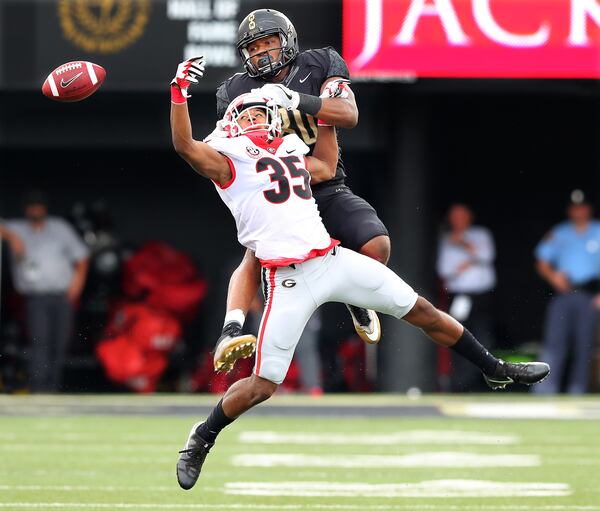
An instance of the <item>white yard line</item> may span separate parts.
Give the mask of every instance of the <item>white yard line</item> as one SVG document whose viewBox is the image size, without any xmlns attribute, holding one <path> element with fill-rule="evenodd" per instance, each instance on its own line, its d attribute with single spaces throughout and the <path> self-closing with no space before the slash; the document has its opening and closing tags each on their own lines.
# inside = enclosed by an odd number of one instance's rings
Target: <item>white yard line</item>
<svg viewBox="0 0 600 511">
<path fill-rule="evenodd" d="M 226 493 L 237 495 L 303 497 L 357 497 L 380 498 L 440 498 L 547 497 L 563 497 L 572 494 L 569 485 L 564 483 L 537 483 L 503 482 L 472 480 L 434 480 L 415 483 L 383 484 L 309 481 L 269 482 L 244 482 L 226 483 L 225 488 Z"/>
<path fill-rule="evenodd" d="M 354 434 L 332 433 L 317 433 L 262 431 L 244 431 L 239 436 L 239 441 L 243 443 L 284 444 L 303 444 L 348 445 L 356 444 L 367 445 L 428 444 L 503 445 L 516 444 L 520 442 L 519 437 L 514 435 L 496 435 L 482 432 L 464 431 L 417 430 L 411 430 L 382 434 Z"/>
<path fill-rule="evenodd" d="M 368 508 L 364 505 L 342 504 L 279 504 L 275 505 L 267 504 L 166 504 L 140 503 L 110 503 L 28 502 L 6 502 L 0 504 L 0 508 L 18 509 L 85 509 L 89 508 L 108 509 L 192 509 L 249 510 L 255 509 L 262 510 L 342 510 L 383 511 L 403 509 L 410 510 L 437 510 L 460 511 L 466 510 L 513 511 L 600 511 L 600 506 L 568 505 L 540 505 L 536 504 L 528 505 L 452 505 L 445 503 L 437 505 L 433 504 L 401 504 L 379 505 L 368 504 Z"/>
<path fill-rule="evenodd" d="M 522 402 L 483 402 L 461 403 L 451 403 L 440 406 L 446 415 L 460 417 L 506 419 L 591 419 L 598 418 L 598 411 L 587 410 L 573 403 L 557 401 L 552 403 L 544 402 L 532 402 L 528 403 Z"/>
<path fill-rule="evenodd" d="M 331 455 L 327 456 L 296 454 L 269 454 L 263 453 L 235 455 L 232 459 L 232 465 L 248 467 L 320 467 L 343 468 L 389 468 L 440 467 L 530 467 L 537 466 L 541 464 L 539 455 L 518 455 L 514 454 L 500 455 L 453 452 L 431 452 L 402 455 Z"/>
</svg>

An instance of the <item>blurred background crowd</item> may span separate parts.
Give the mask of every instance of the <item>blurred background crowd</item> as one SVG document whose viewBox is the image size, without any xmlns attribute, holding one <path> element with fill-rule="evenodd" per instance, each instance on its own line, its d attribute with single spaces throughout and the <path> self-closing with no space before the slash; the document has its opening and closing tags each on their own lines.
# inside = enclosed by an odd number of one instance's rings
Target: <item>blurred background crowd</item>
<svg viewBox="0 0 600 511">
<path fill-rule="evenodd" d="M 244 253 L 235 241 L 235 227 L 211 185 L 193 174 L 172 150 L 168 122 L 170 78 L 182 57 L 206 54 L 208 69 L 190 104 L 196 139 L 209 133 L 215 124 L 215 89 L 224 78 L 242 69 L 235 48 L 238 22 L 254 8 L 272 7 L 286 13 L 298 30 L 301 49 L 334 46 L 349 64 L 360 115 L 358 127 L 338 132 L 350 187 L 374 205 L 390 232 L 393 247 L 389 265 L 433 302 L 465 324 L 492 351 L 509 360 L 541 360 L 550 363 L 554 372 L 535 392 L 580 394 L 600 390 L 600 348 L 597 317 L 600 310 L 600 222 L 594 218 L 600 184 L 600 64 L 600 4 L 579 1 L 497 2 L 493 32 L 488 18 L 471 14 L 472 1 L 295 0 L 260 3 L 253 0 L 139 0 L 107 2 L 0 0 L 0 235 L 2 239 L 0 322 L 0 392 L 222 391 L 252 368 L 252 360 L 242 361 L 230 375 L 214 375 L 211 351 L 221 329 L 228 278 Z M 306 329 L 283 389 L 317 396 L 325 392 L 406 391 L 414 387 L 426 392 L 485 392 L 480 373 L 423 340 L 420 333 L 386 320 L 380 346 L 365 346 L 357 337 L 343 305 L 331 304 L 320 309 Z M 39 89 L 46 75 L 59 64 L 76 59 L 93 61 L 107 68 L 107 81 L 97 94 L 78 104 L 57 104 L 42 96 Z M 490 61 L 480 56 L 495 38 L 540 35 L 534 53 L 531 40 L 511 39 L 510 51 Z M 263 302 L 257 297 L 245 330 L 256 334 Z M 548 50 L 559 39 L 568 43 L 546 56 L 540 28 L 547 27 Z M 463 55 L 460 41 L 462 33 L 475 53 Z M 393 54 L 392 33 L 405 45 Z"/>
</svg>

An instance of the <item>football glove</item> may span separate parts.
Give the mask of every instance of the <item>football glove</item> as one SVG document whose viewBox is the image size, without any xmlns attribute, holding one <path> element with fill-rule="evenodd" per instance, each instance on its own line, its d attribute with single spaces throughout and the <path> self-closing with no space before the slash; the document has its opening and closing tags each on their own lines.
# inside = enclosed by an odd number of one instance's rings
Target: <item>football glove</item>
<svg viewBox="0 0 600 511">
<path fill-rule="evenodd" d="M 346 85 L 350 83 L 350 80 L 339 78 L 328 82 L 319 97 L 322 98 L 349 98 L 349 93 Z M 318 119 L 317 124 L 319 126 L 332 126 Z"/>
<path fill-rule="evenodd" d="M 319 97 L 322 98 L 339 98 L 337 97 L 345 98 L 349 97 L 349 93 L 347 88 L 347 84 L 349 84 L 350 80 L 340 78 L 328 82 L 323 91 Z"/>
<path fill-rule="evenodd" d="M 171 86 L 175 86 L 181 90 L 181 95 L 186 99 L 190 97 L 188 93 L 188 87 L 193 83 L 198 83 L 198 79 L 203 76 L 205 68 L 205 59 L 201 56 L 193 57 L 179 64 L 176 74 L 171 82 Z"/>
<path fill-rule="evenodd" d="M 300 101 L 300 97 L 298 92 L 290 90 L 290 89 L 280 84 L 273 84 L 269 83 L 264 85 L 258 89 L 252 89 L 251 92 L 260 94 L 271 99 L 277 105 L 288 110 L 293 110 L 297 109 Z"/>
</svg>

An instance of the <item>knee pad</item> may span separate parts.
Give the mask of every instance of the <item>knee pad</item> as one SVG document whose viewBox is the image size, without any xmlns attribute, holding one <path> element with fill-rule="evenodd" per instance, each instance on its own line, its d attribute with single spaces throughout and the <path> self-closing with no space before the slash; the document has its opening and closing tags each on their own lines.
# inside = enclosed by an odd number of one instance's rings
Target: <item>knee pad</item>
<svg viewBox="0 0 600 511">
<path fill-rule="evenodd" d="M 261 362 L 259 370 L 255 369 L 257 375 L 278 385 L 283 382 L 287 373 L 289 366 L 289 362 L 283 360 L 275 356 L 266 354 L 262 354 Z"/>
</svg>

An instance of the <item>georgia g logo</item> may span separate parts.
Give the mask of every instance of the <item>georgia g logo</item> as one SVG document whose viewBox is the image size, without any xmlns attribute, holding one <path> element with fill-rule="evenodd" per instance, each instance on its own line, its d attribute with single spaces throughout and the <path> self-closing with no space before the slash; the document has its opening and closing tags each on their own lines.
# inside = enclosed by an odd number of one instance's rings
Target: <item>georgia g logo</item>
<svg viewBox="0 0 600 511">
<path fill-rule="evenodd" d="M 251 157 L 254 158 L 258 158 L 260 155 L 260 151 L 258 148 L 250 146 L 247 146 L 246 149 L 247 154 Z"/>
<path fill-rule="evenodd" d="M 282 282 L 282 286 L 286 288 L 291 288 L 295 286 L 296 285 L 296 281 L 292 279 L 287 279 L 283 281 Z"/>
</svg>

